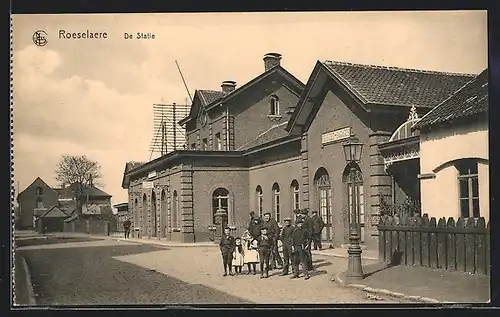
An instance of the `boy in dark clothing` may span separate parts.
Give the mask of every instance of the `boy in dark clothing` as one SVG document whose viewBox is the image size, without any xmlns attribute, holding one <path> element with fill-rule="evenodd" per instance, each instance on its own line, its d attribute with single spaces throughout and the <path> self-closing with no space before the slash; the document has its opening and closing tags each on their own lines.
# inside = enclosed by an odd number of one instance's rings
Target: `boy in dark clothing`
<svg viewBox="0 0 500 317">
<path fill-rule="evenodd" d="M 311 219 L 312 221 L 312 234 L 313 234 L 312 238 L 314 246 L 314 250 L 320 249 L 318 250 L 320 251 L 322 250 L 322 246 L 321 235 L 323 230 L 325 226 L 323 219 L 319 216 L 317 211 L 312 211 L 312 215 L 313 215 Z"/>
<path fill-rule="evenodd" d="M 128 239 L 130 235 L 130 233 L 131 221 L 128 219 L 123 222 L 124 232 L 125 239 Z"/>
<path fill-rule="evenodd" d="M 268 236 L 266 226 L 261 229 L 261 234 L 258 239 L 259 254 L 260 262 L 260 266 L 261 278 L 268 278 L 269 276 L 268 271 L 269 273 L 269 262 L 270 254 L 273 242 L 271 238 Z"/>
<path fill-rule="evenodd" d="M 222 256 L 224 269 L 224 273 L 223 276 L 227 276 L 229 269 L 229 275 L 233 276 L 232 267 L 232 254 L 235 248 L 235 238 L 231 236 L 229 227 L 224 228 L 224 233 L 221 238 L 219 245 Z"/>
<path fill-rule="evenodd" d="M 280 239 L 283 245 L 283 270 L 281 274 L 283 276 L 289 274 L 289 269 L 290 263 L 293 259 L 291 238 L 292 234 L 295 229 L 295 227 L 291 225 L 291 218 L 285 218 L 284 220 L 285 224 L 281 232 Z"/>
<path fill-rule="evenodd" d="M 302 269 L 306 280 L 310 278 L 308 270 L 308 263 L 306 251 L 304 247 L 306 245 L 310 242 L 309 237 L 308 231 L 303 228 L 303 220 L 299 219 L 296 223 L 296 227 L 291 236 L 292 250 L 295 260 L 293 261 L 294 269 L 294 275 L 290 278 L 298 278 L 300 273 L 299 268 L 299 262 L 302 266 Z"/>
</svg>

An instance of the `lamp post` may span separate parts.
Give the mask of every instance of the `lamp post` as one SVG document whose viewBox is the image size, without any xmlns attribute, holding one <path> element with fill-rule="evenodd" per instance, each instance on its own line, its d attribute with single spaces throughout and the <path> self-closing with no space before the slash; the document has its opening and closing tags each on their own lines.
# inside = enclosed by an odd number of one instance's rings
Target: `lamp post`
<svg viewBox="0 0 500 317">
<path fill-rule="evenodd" d="M 349 239 L 350 243 L 348 249 L 348 266 L 346 275 L 347 279 L 363 279 L 364 277 L 361 258 L 362 250 L 360 246 L 359 218 L 357 202 L 357 196 L 355 183 L 356 181 L 355 177 L 356 171 L 355 163 L 360 163 L 363 145 L 358 139 L 352 137 L 343 145 L 345 160 L 350 168 L 350 172 L 352 191 L 352 198 L 351 202 L 352 214 L 349 225 Z"/>
</svg>

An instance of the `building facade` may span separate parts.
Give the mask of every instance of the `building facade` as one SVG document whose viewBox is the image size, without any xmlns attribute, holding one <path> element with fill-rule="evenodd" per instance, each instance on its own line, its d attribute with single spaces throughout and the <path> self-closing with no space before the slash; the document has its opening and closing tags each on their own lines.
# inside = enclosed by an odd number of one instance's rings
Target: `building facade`
<svg viewBox="0 0 500 317">
<path fill-rule="evenodd" d="M 420 130 L 420 178 L 422 211 L 435 218 L 450 217 L 457 218 L 484 217 L 487 223 L 490 215 L 489 204 L 489 156 L 488 133 L 488 71 L 486 70 L 459 90 L 451 97 L 424 116 L 413 128 Z"/>
<path fill-rule="evenodd" d="M 302 208 L 318 210 L 326 224 L 322 239 L 334 245 L 348 243 L 348 230 L 353 188 L 356 188 L 358 209 L 360 213 L 362 242 L 370 247 L 377 244 L 376 226 L 380 215 L 380 198 L 386 196 L 392 197 L 393 187 L 391 177 L 385 169 L 384 158 L 379 149 L 379 144 L 386 142 L 408 116 L 409 109 L 414 106 L 417 112 L 424 114 L 451 95 L 473 77 L 465 74 L 454 74 L 327 61 L 317 62 L 307 84 L 303 84 L 281 66 L 281 55 L 272 52 L 264 57 L 264 73 L 237 89 L 232 81 L 223 82 L 221 91 L 196 91 L 190 114 L 180 122 L 186 129 L 188 150 L 173 152 L 150 162 L 135 165 L 127 163 L 122 184 L 129 192 L 129 207 L 133 213 L 134 226 L 140 227 L 143 235 L 180 241 L 201 241 L 210 239 L 209 226 L 216 222 L 215 213 L 222 209 L 228 213 L 228 224 L 241 234 L 247 225 L 251 211 L 261 214 L 269 211 L 278 222 L 293 214 L 293 209 Z M 363 154 L 352 178 L 343 153 L 343 142 L 354 136 L 364 144 Z"/>
</svg>

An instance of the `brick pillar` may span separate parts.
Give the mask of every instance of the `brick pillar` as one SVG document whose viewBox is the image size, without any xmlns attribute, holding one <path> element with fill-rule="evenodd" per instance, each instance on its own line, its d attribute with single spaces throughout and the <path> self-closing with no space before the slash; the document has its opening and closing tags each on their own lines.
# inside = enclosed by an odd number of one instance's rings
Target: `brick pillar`
<svg viewBox="0 0 500 317">
<path fill-rule="evenodd" d="M 196 132 L 196 149 L 201 149 L 200 131 L 198 129 Z"/>
<path fill-rule="evenodd" d="M 152 229 L 151 212 L 151 190 L 148 190 L 147 197 L 147 219 L 146 223 L 147 237 L 150 238 L 151 238 Z"/>
<path fill-rule="evenodd" d="M 188 165 L 183 165 L 181 171 L 180 205 L 181 211 L 181 222 L 182 226 L 181 230 L 182 234 L 182 242 L 189 243 L 195 242 L 194 229 L 193 201 L 193 176 L 192 167 Z"/>
<path fill-rule="evenodd" d="M 229 115 L 228 119 L 229 133 L 229 150 L 234 150 L 235 146 L 234 133 L 234 116 L 230 115 Z"/>
<path fill-rule="evenodd" d="M 309 208 L 309 180 L 308 157 L 308 139 L 307 134 L 303 134 L 301 142 L 301 157 L 302 179 L 302 184 L 301 188 L 302 196 L 302 201 L 301 208 Z"/>
<path fill-rule="evenodd" d="M 378 148 L 378 144 L 388 141 L 391 135 L 389 132 L 375 132 L 369 136 L 370 171 L 370 194 L 369 198 L 370 212 L 370 223 L 369 223 L 372 236 L 378 237 L 378 232 L 377 227 L 380 217 L 380 205 L 382 196 L 386 199 L 392 197 L 392 188 L 391 177 L 385 170 L 383 158 Z"/>
<path fill-rule="evenodd" d="M 172 229 L 172 195 L 173 193 L 171 189 L 170 182 L 170 175 L 168 175 L 167 178 L 167 201 L 166 205 L 167 209 L 167 239 L 171 241 Z M 166 172 L 170 174 L 170 171 Z"/>
<path fill-rule="evenodd" d="M 156 203 L 155 208 L 156 226 L 157 227 L 153 229 L 156 230 L 156 235 L 157 239 L 160 239 L 162 237 L 161 222 L 161 187 L 155 191 Z"/>
<path fill-rule="evenodd" d="M 208 150 L 214 150 L 213 147 L 213 134 L 212 125 L 211 122 L 208 126 L 209 130 L 208 143 Z"/>
</svg>

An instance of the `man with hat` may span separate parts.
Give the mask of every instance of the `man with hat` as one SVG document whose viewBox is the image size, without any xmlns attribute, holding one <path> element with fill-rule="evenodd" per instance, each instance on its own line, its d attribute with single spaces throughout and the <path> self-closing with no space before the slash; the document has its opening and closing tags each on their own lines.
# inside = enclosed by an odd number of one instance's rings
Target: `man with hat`
<svg viewBox="0 0 500 317">
<path fill-rule="evenodd" d="M 314 246 L 314 250 L 320 249 L 319 250 L 320 252 L 322 249 L 321 235 L 323 230 L 325 226 L 323 219 L 319 216 L 317 211 L 313 209 L 312 214 L 312 234 L 312 238 Z"/>
<path fill-rule="evenodd" d="M 303 228 L 307 231 L 308 237 L 308 242 L 306 246 L 305 244 L 305 251 L 307 259 L 308 266 L 308 270 L 312 270 L 313 269 L 312 256 L 311 248 L 313 229 L 313 223 L 311 217 L 308 216 L 309 211 L 306 207 L 302 211 Z"/>
<path fill-rule="evenodd" d="M 280 232 L 280 228 L 276 220 L 271 217 L 271 213 L 265 212 L 263 221 L 262 228 L 267 228 L 267 233 L 271 240 L 273 244 L 271 246 L 271 267 L 273 270 L 276 264 L 276 260 L 278 262 L 278 266 L 280 269 L 283 263 L 280 255 L 278 249 L 277 243 L 279 236 Z"/>
<path fill-rule="evenodd" d="M 254 214 L 252 215 L 251 213 L 251 219 L 248 228 L 247 228 L 250 235 L 253 239 L 258 239 L 261 233 L 262 222 L 260 218 Z"/>
<path fill-rule="evenodd" d="M 292 231 L 291 239 L 293 258 L 292 262 L 293 266 L 293 274 L 292 278 L 298 278 L 300 273 L 299 264 L 301 264 L 305 279 L 310 279 L 308 269 L 306 252 L 304 246 L 308 244 L 310 239 L 309 238 L 308 231 L 303 228 L 303 220 L 299 218 L 296 222 L 296 228 Z"/>
<path fill-rule="evenodd" d="M 283 245 L 283 270 L 281 274 L 283 276 L 289 274 L 289 269 L 290 263 L 293 259 L 292 248 L 292 244 L 291 240 L 293 232 L 295 229 L 295 227 L 291 225 L 291 219 L 292 218 L 288 217 L 284 219 L 284 227 L 283 227 L 280 235 L 280 239 Z"/>
</svg>

